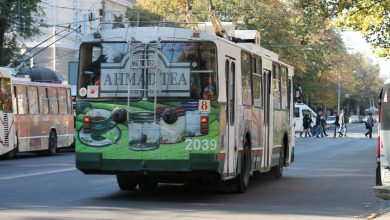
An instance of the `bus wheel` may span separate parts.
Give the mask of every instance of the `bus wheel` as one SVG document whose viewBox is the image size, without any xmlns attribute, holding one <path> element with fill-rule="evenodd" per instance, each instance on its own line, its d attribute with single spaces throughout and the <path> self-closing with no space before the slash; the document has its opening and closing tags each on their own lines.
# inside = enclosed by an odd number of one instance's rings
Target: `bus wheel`
<svg viewBox="0 0 390 220">
<path fill-rule="evenodd" d="M 278 165 L 271 168 L 271 170 L 272 174 L 277 178 L 275 179 L 279 179 L 281 178 L 283 174 L 284 160 L 284 148 L 282 145 L 280 152 L 279 159 L 279 163 Z"/>
<path fill-rule="evenodd" d="M 381 170 L 380 163 L 377 164 L 376 173 L 376 186 L 380 186 L 382 185 L 381 174 Z"/>
<path fill-rule="evenodd" d="M 155 190 L 158 184 L 159 183 L 151 178 L 147 177 L 142 177 L 144 178 L 141 178 L 138 184 L 140 188 L 144 191 L 151 191 Z"/>
<path fill-rule="evenodd" d="M 240 173 L 236 179 L 236 193 L 244 193 L 247 189 L 249 183 L 251 164 L 250 166 L 251 160 L 251 159 L 249 147 L 247 143 L 246 143 L 244 147 L 244 150 L 241 159 L 241 168 Z"/>
<path fill-rule="evenodd" d="M 56 154 L 57 150 L 57 136 L 53 129 L 50 133 L 49 140 L 49 144 L 48 155 L 52 155 Z"/>
<path fill-rule="evenodd" d="M 131 191 L 135 189 L 137 185 L 137 183 L 130 175 L 122 174 L 117 174 L 116 177 L 119 188 L 123 191 Z"/>
</svg>

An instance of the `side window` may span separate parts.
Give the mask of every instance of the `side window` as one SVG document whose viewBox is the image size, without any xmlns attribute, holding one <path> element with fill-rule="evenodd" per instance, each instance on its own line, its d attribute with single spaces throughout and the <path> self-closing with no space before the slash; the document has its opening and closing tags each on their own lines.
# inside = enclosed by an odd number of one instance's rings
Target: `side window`
<svg viewBox="0 0 390 220">
<path fill-rule="evenodd" d="M 294 116 L 295 118 L 299 118 L 300 116 L 299 112 L 299 108 L 295 107 L 294 110 Z"/>
<path fill-rule="evenodd" d="M 29 114 L 39 114 L 38 96 L 38 92 L 37 87 L 34 87 L 31 86 L 27 87 L 28 107 L 29 105 Z"/>
<path fill-rule="evenodd" d="M 39 101 L 40 113 L 43 114 L 49 114 L 49 106 L 48 93 L 48 89 L 44 87 L 40 87 L 38 90 L 39 94 Z"/>
<path fill-rule="evenodd" d="M 16 98 L 17 104 L 18 114 L 28 114 L 28 104 L 27 100 L 26 87 L 24 86 L 18 86 L 20 85 L 16 86 Z"/>
<path fill-rule="evenodd" d="M 231 64 L 231 77 L 229 77 L 230 83 L 229 81 L 230 86 L 229 93 L 229 100 L 230 118 L 230 125 L 232 126 L 234 125 L 235 111 L 235 107 L 234 109 L 235 103 L 235 68 L 235 64 L 233 61 Z"/>
<path fill-rule="evenodd" d="M 64 88 L 58 88 L 58 96 L 59 110 L 59 114 L 67 114 L 68 106 L 67 108 L 67 103 L 66 94 L 67 96 L 66 89 Z"/>
<path fill-rule="evenodd" d="M 282 105 L 282 109 L 287 109 L 288 105 L 288 75 L 287 68 L 283 66 L 282 65 L 281 72 L 281 89 Z"/>
<path fill-rule="evenodd" d="M 252 100 L 251 93 L 252 95 L 251 88 L 251 57 L 249 53 L 242 51 L 241 56 L 241 73 L 242 79 L 241 77 L 242 83 L 242 94 L 243 104 L 246 105 L 252 105 Z"/>
<path fill-rule="evenodd" d="M 281 101 L 280 84 L 280 69 L 279 64 L 273 64 L 273 79 L 272 83 L 273 91 L 273 105 L 274 109 L 281 109 Z"/>
<path fill-rule="evenodd" d="M 69 89 L 67 89 L 67 96 L 66 94 L 68 109 L 68 113 L 71 113 L 72 111 L 72 101 L 71 90 Z"/>
<path fill-rule="evenodd" d="M 48 88 L 49 105 L 50 113 L 51 114 L 58 114 L 58 102 L 57 89 L 55 88 Z"/>
<path fill-rule="evenodd" d="M 253 103 L 255 107 L 262 107 L 262 77 L 261 72 L 262 74 L 261 67 L 261 59 L 259 58 L 254 58 L 253 60 L 254 62 L 252 74 L 252 78 L 253 98 Z"/>
</svg>

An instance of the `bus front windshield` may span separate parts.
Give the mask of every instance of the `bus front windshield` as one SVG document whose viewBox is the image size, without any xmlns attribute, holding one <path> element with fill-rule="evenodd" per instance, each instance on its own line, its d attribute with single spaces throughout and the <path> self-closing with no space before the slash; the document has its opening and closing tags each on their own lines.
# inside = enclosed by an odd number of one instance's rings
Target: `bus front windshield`
<svg viewBox="0 0 390 220">
<path fill-rule="evenodd" d="M 12 100 L 11 87 L 11 83 L 9 78 L 1 78 L 0 76 L 0 111 L 5 112 L 3 113 L 8 113 L 12 111 Z"/>
<path fill-rule="evenodd" d="M 146 97 L 149 99 L 156 97 L 159 99 L 185 99 L 194 100 L 203 99 L 216 100 L 218 92 L 217 85 L 216 45 L 211 42 L 161 42 L 158 51 L 155 43 L 143 44 L 120 42 L 106 42 L 104 43 L 83 43 L 80 49 L 80 59 L 78 89 L 78 96 L 81 98 L 129 98 L 137 100 Z"/>
</svg>

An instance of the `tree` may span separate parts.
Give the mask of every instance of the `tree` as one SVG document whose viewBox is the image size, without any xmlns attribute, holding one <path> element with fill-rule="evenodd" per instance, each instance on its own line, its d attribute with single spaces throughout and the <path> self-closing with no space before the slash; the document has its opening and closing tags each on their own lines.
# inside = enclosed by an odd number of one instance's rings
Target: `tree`
<svg viewBox="0 0 390 220">
<path fill-rule="evenodd" d="M 331 19 L 334 20 L 333 25 L 342 30 L 352 30 L 361 32 L 365 38 L 374 48 L 379 56 L 390 58 L 390 0 L 319 0 L 295 0 L 295 5 L 303 11 L 314 11 L 317 15 L 327 19 Z"/>
<path fill-rule="evenodd" d="M 0 0 L 0 5 L 0 65 L 6 65 L 10 63 L 14 57 L 17 51 L 18 46 L 18 40 L 21 40 L 29 38 L 39 33 L 39 19 L 43 13 L 41 9 L 37 4 L 42 0 Z"/>
<path fill-rule="evenodd" d="M 376 49 L 379 56 L 390 58 L 390 0 L 367 0 L 351 1 L 343 0 L 339 2 L 338 9 L 338 17 L 334 23 L 336 26 L 344 30 L 346 29 L 350 29 L 361 32 L 367 41 Z"/>
</svg>

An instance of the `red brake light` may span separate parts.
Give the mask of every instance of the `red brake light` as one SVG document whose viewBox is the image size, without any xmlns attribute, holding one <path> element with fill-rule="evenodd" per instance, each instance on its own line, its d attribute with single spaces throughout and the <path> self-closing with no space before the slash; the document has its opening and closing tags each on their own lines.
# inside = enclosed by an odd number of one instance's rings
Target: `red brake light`
<svg viewBox="0 0 390 220">
<path fill-rule="evenodd" d="M 85 116 L 84 119 L 84 123 L 90 123 L 91 122 L 91 118 L 89 116 Z"/>
<path fill-rule="evenodd" d="M 208 134 L 209 129 L 208 116 L 201 116 L 200 121 L 200 130 L 201 134 Z"/>
<path fill-rule="evenodd" d="M 90 124 L 91 120 L 91 117 L 87 116 L 86 115 L 83 119 L 84 122 L 83 127 L 83 132 L 86 133 L 90 133 L 91 131 L 91 122 Z"/>
</svg>

